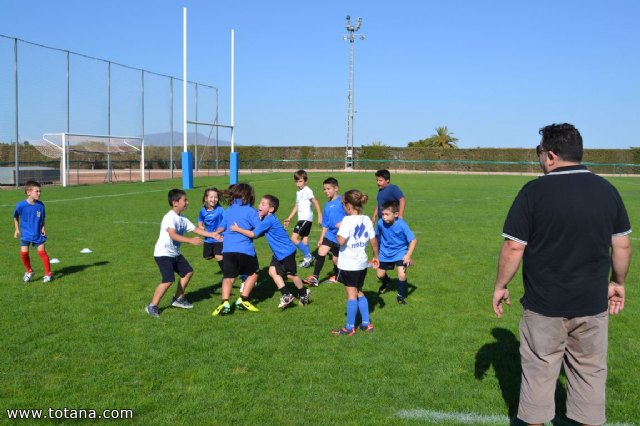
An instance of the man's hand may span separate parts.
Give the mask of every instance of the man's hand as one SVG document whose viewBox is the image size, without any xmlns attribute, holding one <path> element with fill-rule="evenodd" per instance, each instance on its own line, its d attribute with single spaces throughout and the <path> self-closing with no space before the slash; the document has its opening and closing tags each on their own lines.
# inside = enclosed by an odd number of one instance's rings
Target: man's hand
<svg viewBox="0 0 640 426">
<path fill-rule="evenodd" d="M 609 314 L 613 315 L 617 314 L 624 309 L 625 294 L 625 290 L 624 286 L 614 282 L 610 282 L 608 289 L 608 294 Z"/>
<path fill-rule="evenodd" d="M 503 313 L 503 308 L 502 304 L 503 300 L 507 305 L 510 305 L 509 292 L 507 288 L 499 289 L 494 290 L 493 301 L 493 309 L 497 317 L 500 319 Z"/>
</svg>

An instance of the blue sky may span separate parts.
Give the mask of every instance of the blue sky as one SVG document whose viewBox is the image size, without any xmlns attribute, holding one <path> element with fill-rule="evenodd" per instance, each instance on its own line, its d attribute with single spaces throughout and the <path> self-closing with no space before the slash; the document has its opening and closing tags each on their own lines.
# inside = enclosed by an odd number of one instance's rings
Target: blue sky
<svg viewBox="0 0 640 426">
<path fill-rule="evenodd" d="M 280 1 L 146 0 L 0 0 L 0 34 L 178 77 L 182 76 L 182 7 L 189 8 L 189 79 L 220 88 L 220 122 L 229 122 L 230 68 L 230 30 L 236 30 L 236 140 L 238 144 L 344 146 L 346 140 L 349 45 L 342 39 L 346 15 L 364 18 L 360 33 L 367 38 L 355 44 L 355 146 L 366 145 L 378 140 L 389 146 L 406 146 L 408 142 L 431 136 L 437 126 L 447 126 L 459 140 L 459 147 L 533 147 L 539 142 L 538 128 L 553 122 L 571 122 L 581 130 L 587 148 L 626 148 L 640 145 L 637 128 L 640 117 L 640 2 L 633 0 L 596 1 L 588 0 L 538 0 L 534 2 L 463 0 L 442 1 L 418 0 L 392 2 L 369 0 Z"/>
</svg>

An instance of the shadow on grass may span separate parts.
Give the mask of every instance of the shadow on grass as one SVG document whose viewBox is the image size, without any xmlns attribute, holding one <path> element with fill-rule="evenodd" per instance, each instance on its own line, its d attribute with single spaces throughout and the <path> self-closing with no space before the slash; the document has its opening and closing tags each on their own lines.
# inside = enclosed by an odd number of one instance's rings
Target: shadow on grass
<svg viewBox="0 0 640 426">
<path fill-rule="evenodd" d="M 519 349 L 519 342 L 511 331 L 503 328 L 493 328 L 491 332 L 496 341 L 482 346 L 476 354 L 475 369 L 475 378 L 479 380 L 483 379 L 489 368 L 493 367 L 503 398 L 507 407 L 511 426 L 522 426 L 526 424 L 517 418 L 521 378 L 521 369 Z M 571 426 L 579 424 L 566 418 L 566 391 L 563 385 L 558 381 L 555 392 L 556 416 L 551 423 L 555 426 Z"/>
<path fill-rule="evenodd" d="M 110 263 L 107 261 L 99 261 L 92 264 L 66 266 L 60 269 L 52 269 L 56 279 L 62 278 L 62 277 L 76 273 L 81 272 L 88 268 L 95 267 L 104 266 Z"/>
</svg>

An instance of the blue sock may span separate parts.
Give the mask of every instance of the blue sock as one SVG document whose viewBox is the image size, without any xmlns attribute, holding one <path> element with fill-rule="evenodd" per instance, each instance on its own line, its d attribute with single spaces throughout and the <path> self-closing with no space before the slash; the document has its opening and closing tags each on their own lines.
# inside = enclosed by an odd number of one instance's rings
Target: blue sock
<svg viewBox="0 0 640 426">
<path fill-rule="evenodd" d="M 397 291 L 399 296 L 406 297 L 407 289 L 407 281 L 400 281 L 399 279 L 398 284 Z"/>
<path fill-rule="evenodd" d="M 355 323 L 356 317 L 358 310 L 358 301 L 356 300 L 349 299 L 347 302 L 347 320 L 346 327 L 349 331 L 355 327 Z"/>
<path fill-rule="evenodd" d="M 305 257 L 306 257 L 306 254 L 304 249 L 304 245 L 301 240 L 300 242 L 297 243 L 296 246 Z"/>
<path fill-rule="evenodd" d="M 310 249 L 308 244 L 305 244 L 301 242 L 299 247 L 302 253 L 304 254 L 305 258 L 309 258 L 311 255 Z"/>
<path fill-rule="evenodd" d="M 357 301 L 358 309 L 361 315 L 362 321 L 361 325 L 363 326 L 367 326 L 370 322 L 369 311 L 369 307 L 367 298 L 364 296 L 360 296 Z"/>
</svg>

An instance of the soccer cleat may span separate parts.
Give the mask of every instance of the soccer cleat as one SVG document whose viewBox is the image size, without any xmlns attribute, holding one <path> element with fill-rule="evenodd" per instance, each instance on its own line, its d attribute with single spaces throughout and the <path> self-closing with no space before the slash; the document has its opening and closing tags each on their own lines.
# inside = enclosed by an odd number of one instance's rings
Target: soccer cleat
<svg viewBox="0 0 640 426">
<path fill-rule="evenodd" d="M 187 301 L 184 297 L 178 298 L 173 297 L 171 306 L 184 309 L 192 309 L 193 305 Z"/>
<path fill-rule="evenodd" d="M 212 316 L 225 315 L 229 314 L 231 312 L 231 308 L 229 303 L 230 302 L 226 301 L 222 303 L 212 312 Z"/>
<path fill-rule="evenodd" d="M 244 301 L 240 296 L 235 303 L 236 308 L 240 310 L 247 310 L 253 312 L 257 312 L 260 310 L 248 301 Z"/>
<path fill-rule="evenodd" d="M 330 332 L 334 335 L 339 336 L 341 335 L 352 336 L 355 334 L 356 330 L 355 328 L 349 329 L 345 328 L 347 327 L 341 327 L 343 328 L 337 330 L 333 330 Z"/>
<path fill-rule="evenodd" d="M 29 271 L 31 272 L 25 272 L 24 276 L 23 277 L 23 282 L 27 283 L 30 282 L 30 281 L 33 276 L 33 271 Z"/>
<path fill-rule="evenodd" d="M 336 276 L 337 275 L 333 275 L 331 276 L 327 279 L 328 284 L 329 283 L 338 283 Z"/>
<path fill-rule="evenodd" d="M 404 297 L 400 295 L 399 296 L 398 294 L 397 299 L 398 304 L 406 305 L 407 303 Z"/>
<path fill-rule="evenodd" d="M 311 291 L 308 288 L 306 292 L 304 295 L 303 295 L 299 297 L 299 298 L 301 305 L 308 305 Z"/>
<path fill-rule="evenodd" d="M 44 284 L 45 283 L 48 283 L 52 281 L 53 279 L 53 275 L 45 275 L 42 280 Z"/>
<path fill-rule="evenodd" d="M 367 325 L 362 325 L 359 327 L 360 331 L 367 333 L 373 333 L 374 329 L 373 325 L 370 323 Z"/>
<path fill-rule="evenodd" d="M 319 284 L 318 278 L 314 276 L 310 276 L 303 280 L 303 281 L 310 286 L 315 287 L 317 287 Z"/>
<path fill-rule="evenodd" d="M 291 304 L 294 300 L 294 296 L 291 294 L 286 294 L 282 296 L 281 295 L 280 302 L 277 308 L 284 309 Z"/>
<path fill-rule="evenodd" d="M 159 317 L 160 315 L 159 309 L 158 306 L 150 304 L 148 304 L 145 309 L 145 310 L 148 314 L 149 315 L 153 317 Z"/>
<path fill-rule="evenodd" d="M 301 263 L 298 266 L 302 268 L 307 268 L 313 265 L 314 261 L 314 257 L 312 256 L 308 256 L 310 257 L 305 257 Z"/>
</svg>

